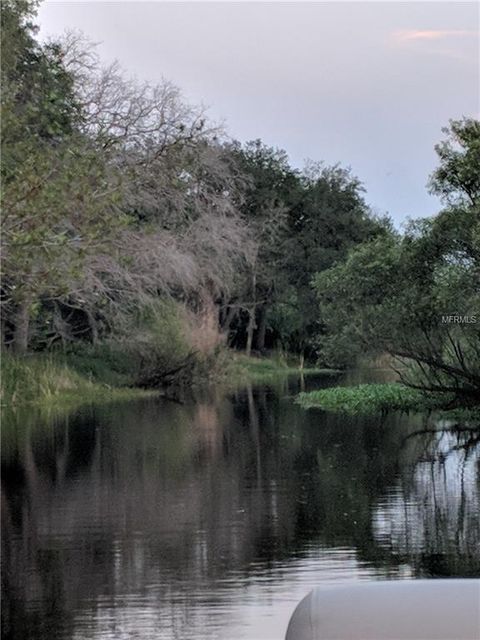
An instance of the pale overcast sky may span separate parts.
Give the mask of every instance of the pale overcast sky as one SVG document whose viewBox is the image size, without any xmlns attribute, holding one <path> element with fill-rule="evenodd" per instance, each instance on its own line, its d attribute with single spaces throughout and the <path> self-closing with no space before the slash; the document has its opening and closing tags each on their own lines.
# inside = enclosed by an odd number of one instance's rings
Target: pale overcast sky
<svg viewBox="0 0 480 640">
<path fill-rule="evenodd" d="M 479 116 L 479 4 L 451 2 L 204 3 L 156 2 L 49 2 L 42 3 L 39 14 L 42 36 L 57 35 L 68 29 L 79 29 L 99 45 L 99 53 L 106 63 L 116 58 L 129 73 L 154 82 L 163 76 L 178 85 L 191 102 L 208 104 L 212 119 L 226 121 L 229 135 L 243 141 L 260 137 L 265 143 L 286 149 L 294 166 L 302 167 L 306 158 L 351 166 L 367 188 L 367 200 L 378 212 L 388 212 L 396 222 L 437 212 L 439 203 L 426 192 L 425 184 L 437 161 L 432 146 L 442 138 L 441 129 L 451 117 Z"/>
</svg>

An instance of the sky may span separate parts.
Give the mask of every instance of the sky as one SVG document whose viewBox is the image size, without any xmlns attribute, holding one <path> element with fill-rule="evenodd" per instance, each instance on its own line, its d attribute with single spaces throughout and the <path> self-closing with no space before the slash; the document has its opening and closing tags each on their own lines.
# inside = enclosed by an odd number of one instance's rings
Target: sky
<svg viewBox="0 0 480 640">
<path fill-rule="evenodd" d="M 286 150 L 293 166 L 301 168 L 307 159 L 350 167 L 365 185 L 367 202 L 380 214 L 388 213 L 398 226 L 408 218 L 432 215 L 440 209 L 440 202 L 426 191 L 427 178 L 437 164 L 433 146 L 443 138 L 442 129 L 453 118 L 480 115 L 479 30 L 480 5 L 475 2 L 291 2 L 262 3 L 258 2 L 61 2 L 48 0 L 39 7 L 40 37 L 57 36 L 68 30 L 80 30 L 98 46 L 99 55 L 108 64 L 116 58 L 127 73 L 152 82 L 166 78 L 178 85 L 189 102 L 206 105 L 213 121 L 224 121 L 230 137 L 243 141 L 261 138 L 266 144 Z"/>
</svg>

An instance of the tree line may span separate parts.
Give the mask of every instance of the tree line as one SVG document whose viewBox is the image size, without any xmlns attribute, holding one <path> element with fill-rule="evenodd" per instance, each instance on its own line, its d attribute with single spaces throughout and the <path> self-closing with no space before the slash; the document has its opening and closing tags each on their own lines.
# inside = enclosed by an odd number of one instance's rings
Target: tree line
<svg viewBox="0 0 480 640">
<path fill-rule="evenodd" d="M 478 360 L 478 330 L 438 325 L 437 313 L 455 310 L 471 313 L 478 301 L 478 208 L 479 124 L 472 119 L 453 123 L 448 141 L 439 146 L 440 166 L 432 179 L 431 189 L 445 198 L 446 208 L 438 217 L 415 222 L 400 236 L 387 218 L 376 217 L 366 202 L 361 183 L 348 168 L 311 162 L 301 171 L 291 166 L 286 153 L 256 140 L 242 144 L 231 139 L 202 109 L 186 102 L 178 88 L 167 80 L 155 85 L 128 78 L 117 63 L 104 67 L 94 48 L 79 34 L 70 34 L 58 41 L 40 42 L 34 22 L 36 5 L 29 0 L 6 0 L 2 5 L 2 343 L 15 353 L 114 344 L 141 356 L 139 362 L 150 364 L 150 378 L 186 365 L 196 353 L 213 354 L 223 345 L 259 354 L 277 346 L 308 360 L 335 366 L 350 364 L 359 352 L 389 352 L 416 362 L 421 372 L 440 376 L 428 386 L 452 386 L 443 379 L 455 376 L 454 387 L 478 388 L 478 369 L 472 375 L 470 360 Z"/>
<path fill-rule="evenodd" d="M 386 352 L 395 357 L 400 377 L 409 386 L 467 404 L 480 402 L 480 121 L 466 118 L 451 123 L 444 131 L 446 139 L 436 147 L 439 165 L 431 177 L 429 185 L 431 192 L 440 196 L 444 208 L 434 217 L 411 221 L 403 234 L 393 232 L 365 243 L 351 251 L 346 260 L 317 275 L 314 283 L 320 303 L 320 313 L 326 324 L 326 334 L 322 346 L 326 357 L 342 357 L 348 362 L 356 352 Z"/>
</svg>

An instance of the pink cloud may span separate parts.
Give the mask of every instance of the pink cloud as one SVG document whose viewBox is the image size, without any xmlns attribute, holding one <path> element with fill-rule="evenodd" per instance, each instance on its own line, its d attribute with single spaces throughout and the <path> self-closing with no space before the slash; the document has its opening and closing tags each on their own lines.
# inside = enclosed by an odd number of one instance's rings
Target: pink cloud
<svg viewBox="0 0 480 640">
<path fill-rule="evenodd" d="M 392 35 L 395 42 L 400 43 L 412 41 L 426 41 L 439 40 L 447 38 L 477 36 L 479 31 L 471 30 L 417 30 L 413 29 L 411 30 L 401 30 L 395 31 Z"/>
</svg>

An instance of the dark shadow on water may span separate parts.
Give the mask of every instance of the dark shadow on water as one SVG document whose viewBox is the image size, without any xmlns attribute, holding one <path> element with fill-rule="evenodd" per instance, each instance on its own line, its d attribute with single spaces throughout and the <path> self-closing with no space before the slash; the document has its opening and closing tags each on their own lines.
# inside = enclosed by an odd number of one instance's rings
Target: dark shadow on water
<svg viewBox="0 0 480 640">
<path fill-rule="evenodd" d="M 9 415 L 3 430 L 2 471 L 3 637 L 28 639 L 175 638 L 189 639 L 282 637 L 294 603 L 316 584 L 363 579 L 480 575 L 479 487 L 478 444 L 469 432 L 442 431 L 426 416 L 346 417 L 298 407 L 291 400 L 301 387 L 327 386 L 331 380 L 307 378 L 282 380 L 275 385 L 244 388 L 225 398 L 221 393 L 185 405 L 156 399 L 83 409 L 75 414 L 48 420 L 33 413 Z"/>
</svg>

